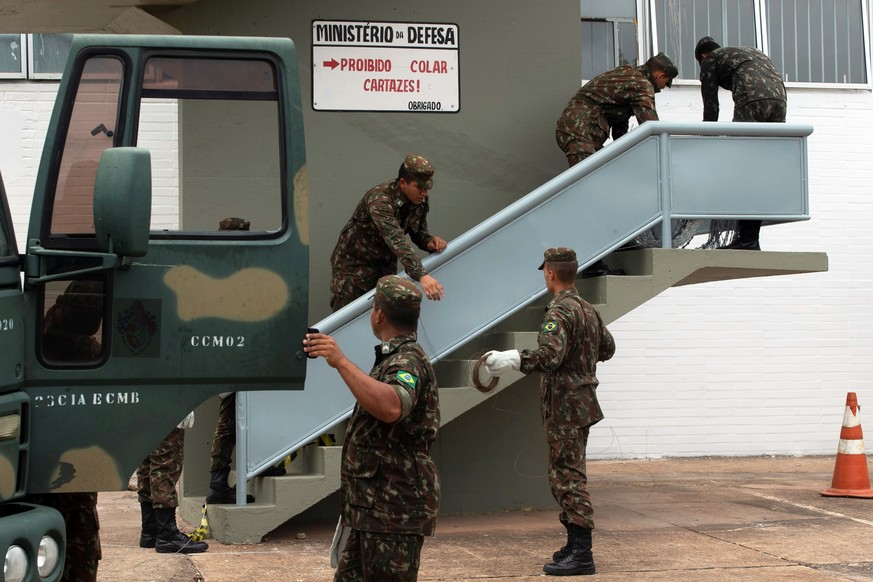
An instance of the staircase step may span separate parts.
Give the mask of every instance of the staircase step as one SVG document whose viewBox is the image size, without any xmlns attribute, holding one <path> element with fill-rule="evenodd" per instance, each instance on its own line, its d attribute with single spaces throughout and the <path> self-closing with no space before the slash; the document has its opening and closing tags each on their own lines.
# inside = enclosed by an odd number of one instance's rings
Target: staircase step
<svg viewBox="0 0 873 582">
<path fill-rule="evenodd" d="M 801 253 L 671 249 L 644 249 L 611 254 L 605 261 L 611 267 L 624 269 L 628 275 L 578 279 L 577 286 L 584 297 L 598 308 L 607 325 L 670 287 L 720 280 L 826 271 L 828 260 L 825 253 Z M 283 477 L 257 478 L 253 484 L 257 502 L 246 506 L 218 505 L 209 507 L 210 528 L 215 539 L 223 543 L 257 543 L 268 532 L 336 491 L 340 486 L 341 447 L 312 447 L 303 448 L 302 463 L 291 467 L 295 472 Z M 435 367 L 440 386 L 441 416 L 444 425 L 524 377 L 519 371 L 503 375 L 493 392 L 484 395 L 472 387 L 471 373 L 476 359 L 487 350 L 521 349 L 535 347 L 537 334 L 549 296 L 545 296 L 515 313 L 497 326 L 438 362 Z M 202 498 L 188 497 L 181 500 L 183 518 L 192 523 L 199 523 Z"/>
<path fill-rule="evenodd" d="M 240 506 L 233 504 L 215 504 L 207 506 L 210 533 L 215 540 L 228 544 L 258 544 L 266 534 L 340 489 L 341 446 L 307 446 L 302 451 L 308 472 L 303 474 L 290 473 L 284 476 L 255 478 L 251 485 L 256 502 Z M 180 507 L 183 518 L 192 523 L 199 523 L 203 497 L 186 497 L 181 500 Z M 301 455 L 294 462 L 298 462 Z"/>
</svg>

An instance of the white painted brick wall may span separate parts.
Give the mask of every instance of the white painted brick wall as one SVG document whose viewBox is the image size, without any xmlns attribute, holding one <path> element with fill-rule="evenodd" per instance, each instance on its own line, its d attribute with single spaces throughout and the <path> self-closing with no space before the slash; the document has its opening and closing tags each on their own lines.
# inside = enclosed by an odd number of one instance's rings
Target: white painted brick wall
<svg viewBox="0 0 873 582">
<path fill-rule="evenodd" d="M 847 391 L 857 391 L 860 404 L 873 403 L 873 299 L 869 291 L 873 277 L 873 242 L 868 231 L 873 215 L 873 169 L 871 135 L 873 120 L 873 99 L 868 91 L 789 90 L 789 122 L 812 124 L 816 129 L 809 139 L 811 221 L 763 228 L 761 238 L 764 250 L 827 251 L 830 267 L 829 273 L 722 282 L 671 289 L 611 325 L 618 347 L 616 358 L 600 366 L 599 396 L 607 418 L 593 429 L 588 451 L 594 458 L 766 454 L 833 454 L 836 450 Z M 690 122 L 703 118 L 698 87 L 675 87 L 657 95 L 660 118 Z M 732 112 L 729 93 L 721 92 L 721 120 L 730 120 Z M 738 168 L 725 168 L 725 173 L 710 180 L 728 180 Z"/>
<path fill-rule="evenodd" d="M 600 398 L 607 418 L 593 428 L 588 452 L 593 458 L 773 454 L 834 454 L 837 445 L 847 391 L 856 391 L 862 406 L 873 403 L 873 238 L 870 228 L 873 218 L 873 99 L 868 91 L 789 90 L 789 122 L 810 123 L 816 128 L 809 140 L 811 221 L 763 228 L 761 240 L 766 251 L 823 251 L 829 253 L 830 272 L 673 288 L 611 325 L 619 348 L 614 360 L 600 366 Z M 0 88 L 0 162 L 20 244 L 23 240 L 42 144 L 57 87 L 55 83 L 1 83 Z M 658 95 L 658 109 L 663 120 L 694 121 L 703 118 L 697 86 L 677 86 Z M 730 95 L 722 93 L 722 120 L 731 119 Z M 729 180 L 734 168 L 725 168 L 725 173 L 709 180 Z"/>
</svg>

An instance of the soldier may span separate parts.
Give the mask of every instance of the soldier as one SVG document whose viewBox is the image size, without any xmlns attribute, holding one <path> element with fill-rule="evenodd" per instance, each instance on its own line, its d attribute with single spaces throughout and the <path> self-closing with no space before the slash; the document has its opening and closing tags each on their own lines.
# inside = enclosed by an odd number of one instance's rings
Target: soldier
<svg viewBox="0 0 873 582">
<path fill-rule="evenodd" d="M 236 504 L 236 487 L 228 485 L 228 478 L 231 466 L 233 452 L 236 442 L 236 423 L 235 419 L 236 401 L 236 392 L 221 393 L 217 423 L 214 432 L 211 453 L 210 483 L 206 498 L 206 503 L 225 504 Z M 235 217 L 228 217 L 219 222 L 219 231 L 250 231 L 250 221 Z M 284 474 L 284 469 L 279 473 L 274 466 L 261 474 L 272 476 Z M 253 496 L 247 494 L 247 502 L 251 504 L 255 500 Z"/>
<path fill-rule="evenodd" d="M 176 508 L 178 504 L 176 486 L 182 470 L 184 447 L 184 428 L 189 428 L 193 423 L 193 413 L 191 413 L 146 457 L 137 470 L 137 481 L 138 499 L 141 505 L 142 523 L 140 547 L 153 548 L 159 553 L 199 553 L 207 550 L 209 545 L 204 542 L 195 541 L 179 531 L 176 522 Z"/>
<path fill-rule="evenodd" d="M 567 544 L 553 554 L 553 561 L 544 565 L 544 572 L 549 575 L 584 575 L 596 573 L 592 552 L 593 509 L 587 489 L 586 462 L 586 448 L 590 427 L 602 419 L 603 415 L 596 396 L 596 363 L 612 358 L 616 344 L 597 311 L 579 295 L 574 283 L 578 267 L 575 253 L 572 249 L 560 247 L 546 249 L 541 267 L 548 291 L 554 294 L 538 335 L 538 348 L 531 350 L 490 351 L 486 354 L 485 367 L 495 378 L 510 370 L 520 370 L 523 374 L 541 371 L 541 410 L 549 451 L 549 482 L 553 496 L 561 508 L 559 519 L 568 531 Z"/>
<path fill-rule="evenodd" d="M 430 448 L 436 437 L 440 420 L 438 391 L 433 369 L 416 338 L 421 294 L 412 282 L 392 274 L 378 279 L 370 320 L 374 335 L 382 341 L 376 348 L 376 360 L 369 376 L 347 359 L 331 336 L 315 333 L 306 333 L 303 350 L 311 355 L 324 357 L 327 363 L 338 371 L 357 401 L 343 445 L 341 526 L 350 529 L 334 578 L 335 582 L 369 580 L 409 582 L 417 579 L 423 536 L 433 535 L 439 503 L 440 486 L 436 466 L 430 456 Z"/>
<path fill-rule="evenodd" d="M 787 94 L 780 75 L 770 59 L 760 50 L 750 47 L 721 47 L 712 37 L 706 36 L 698 41 L 695 50 L 695 57 L 700 65 L 701 90 L 704 109 L 703 121 L 717 121 L 719 116 L 718 87 L 731 91 L 734 104 L 733 122 L 786 122 Z M 734 242 L 722 248 L 744 250 L 760 250 L 759 237 L 761 220 L 740 220 L 738 224 L 738 237 Z"/>
<path fill-rule="evenodd" d="M 442 252 L 446 247 L 446 241 L 429 233 L 426 220 L 429 209 L 428 194 L 433 185 L 434 168 L 424 157 L 411 154 L 406 156 L 395 180 L 378 185 L 367 192 L 357 206 L 351 218 L 343 229 L 331 257 L 332 277 L 330 287 L 332 295 L 331 307 L 335 312 L 372 289 L 381 276 L 397 273 L 397 259 L 401 261 L 409 277 L 420 282 L 425 294 L 429 299 L 438 300 L 444 296 L 443 287 L 427 271 L 406 238 L 407 233 L 420 249 L 431 252 Z"/>
<path fill-rule="evenodd" d="M 655 103 L 655 94 L 665 87 L 672 87 L 672 81 L 678 74 L 678 70 L 669 57 L 663 53 L 659 53 L 641 66 L 624 65 L 596 76 L 579 89 L 567 105 L 557 123 L 555 140 L 566 155 L 570 168 L 602 148 L 611 131 L 614 141 L 628 132 L 630 116 L 634 115 L 639 123 L 658 119 Z"/>
<path fill-rule="evenodd" d="M 72 281 L 46 312 L 44 319 L 42 349 L 43 357 L 53 364 L 79 362 L 97 363 L 102 355 L 101 344 L 93 337 L 99 330 L 103 314 L 103 283 L 98 281 Z M 28 495 L 22 501 L 56 508 L 64 519 L 67 537 L 66 557 L 60 582 L 96 582 L 99 563 L 102 556 L 97 509 L 97 492 L 60 492 Z"/>
<path fill-rule="evenodd" d="M 610 133 L 614 141 L 627 133 L 631 115 L 635 116 L 638 123 L 658 119 L 655 103 L 655 95 L 665 87 L 672 87 L 672 81 L 678 74 L 678 70 L 669 57 L 663 53 L 659 53 L 641 66 L 624 65 L 596 76 L 580 88 L 567 105 L 557 123 L 555 140 L 566 155 L 570 168 L 602 148 Z M 583 277 L 593 277 L 605 275 L 624 275 L 623 270 L 612 270 L 600 259 L 583 272 Z"/>
</svg>

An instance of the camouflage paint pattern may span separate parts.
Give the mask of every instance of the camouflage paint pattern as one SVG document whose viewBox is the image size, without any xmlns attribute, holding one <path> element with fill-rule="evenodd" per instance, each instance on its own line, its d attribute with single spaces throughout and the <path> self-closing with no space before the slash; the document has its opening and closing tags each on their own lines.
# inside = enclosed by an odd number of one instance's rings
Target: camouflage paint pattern
<svg viewBox="0 0 873 582">
<path fill-rule="evenodd" d="M 658 119 L 655 103 L 655 94 L 658 90 L 649 67 L 624 65 L 596 76 L 579 89 L 566 106 L 556 125 L 556 141 L 566 155 L 571 166 L 602 148 L 611 131 L 613 140 L 627 134 L 630 116 L 635 116 L 639 123 Z"/>
<path fill-rule="evenodd" d="M 589 529 L 593 528 L 593 512 L 587 490 L 585 451 L 589 427 L 602 419 L 603 414 L 596 397 L 596 362 L 610 359 L 615 353 L 615 342 L 596 309 L 584 300 L 574 287 L 558 293 L 550 304 L 538 335 L 538 348 L 521 351 L 521 371 L 526 374 L 541 372 L 541 412 L 550 453 L 549 464 L 549 480 L 552 493 L 568 521 Z"/>
<path fill-rule="evenodd" d="M 353 530 L 342 553 L 333 582 L 359 582 L 370 581 L 391 582 L 414 582 L 417 578 L 420 562 L 420 553 L 423 543 L 423 536 L 396 534 L 387 534 L 357 531 Z M 366 576 L 363 568 L 366 563 Z"/>
<path fill-rule="evenodd" d="M 155 509 L 165 509 L 176 508 L 178 504 L 176 486 L 182 471 L 184 447 L 184 429 L 174 428 L 167 436 L 143 461 L 136 471 L 138 499 L 139 503 L 151 503 Z"/>
<path fill-rule="evenodd" d="M 711 51 L 701 64 L 700 79 L 704 110 L 703 121 L 717 121 L 719 116 L 718 87 L 731 91 L 735 110 L 734 121 L 767 121 L 784 122 L 787 97 L 784 84 L 779 73 L 769 58 L 758 49 L 749 47 L 722 47 Z M 778 112 L 779 106 L 775 104 L 763 104 L 755 107 L 754 103 L 761 100 L 781 102 L 781 120 Z M 755 117 L 758 111 L 768 113 L 760 118 Z M 777 111 L 775 117 L 770 111 L 775 107 Z"/>
<path fill-rule="evenodd" d="M 430 456 L 430 450 L 438 432 L 440 420 L 438 388 L 433 370 L 413 332 L 395 337 L 376 346 L 376 361 L 370 376 L 393 387 L 401 400 L 401 417 L 392 424 L 381 422 L 357 404 L 349 423 L 344 444 L 341 475 L 342 524 L 360 532 L 402 535 L 416 537 L 433 534 L 439 506 L 440 486 L 436 465 Z M 379 538 L 385 553 L 391 555 L 400 550 L 384 541 L 390 538 Z M 417 551 L 414 562 L 393 565 L 398 569 L 417 568 Z M 359 568 L 369 573 L 370 559 L 364 559 Z M 341 579 L 356 579 L 352 573 L 345 573 Z M 367 580 L 389 579 L 367 574 Z M 416 579 L 414 577 L 389 578 L 395 580 Z M 369 554 L 361 547 L 362 556 Z"/>
<path fill-rule="evenodd" d="M 353 215 L 342 230 L 330 260 L 332 275 L 330 289 L 332 294 L 331 305 L 334 312 L 374 288 L 379 278 L 397 272 L 398 258 L 411 279 L 417 280 L 428 274 L 416 252 L 406 238 L 407 233 L 418 248 L 427 251 L 427 245 L 433 237 L 428 232 L 427 217 L 430 203 L 426 200 L 420 205 L 410 204 L 399 188 L 399 179 L 378 185 L 367 192 L 358 204 Z"/>
</svg>

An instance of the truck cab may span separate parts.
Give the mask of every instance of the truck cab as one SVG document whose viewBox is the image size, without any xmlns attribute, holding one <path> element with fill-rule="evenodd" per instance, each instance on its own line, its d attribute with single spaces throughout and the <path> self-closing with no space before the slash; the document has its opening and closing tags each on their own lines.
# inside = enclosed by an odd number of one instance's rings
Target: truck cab
<svg viewBox="0 0 873 582">
<path fill-rule="evenodd" d="M 56 580 L 61 572 L 38 567 L 39 544 L 56 544 L 63 563 L 63 523 L 54 510 L 15 501 L 28 494 L 123 490 L 136 467 L 182 418 L 206 399 L 223 392 L 247 390 L 302 390 L 307 360 L 299 348 L 308 315 L 308 243 L 306 170 L 296 54 L 289 39 L 125 36 L 76 36 L 50 121 L 35 188 L 26 243 L 18 248 L 4 189 L 0 180 L 0 550 L 24 573 L 14 580 Z M 220 230 L 222 220 L 232 217 L 250 222 L 249 230 Z"/>
</svg>

